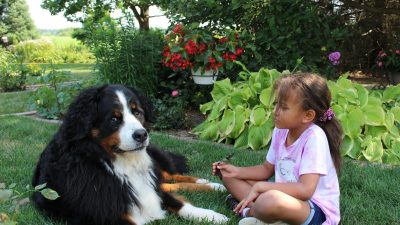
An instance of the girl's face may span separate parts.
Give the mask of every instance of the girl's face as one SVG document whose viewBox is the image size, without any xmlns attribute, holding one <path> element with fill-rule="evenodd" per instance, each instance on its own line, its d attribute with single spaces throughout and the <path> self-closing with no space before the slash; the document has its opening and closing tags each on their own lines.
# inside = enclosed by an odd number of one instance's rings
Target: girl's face
<svg viewBox="0 0 400 225">
<path fill-rule="evenodd" d="M 279 99 L 276 103 L 274 110 L 274 117 L 275 127 L 282 129 L 293 129 L 302 126 L 304 117 L 306 113 L 301 106 L 301 98 L 299 92 L 294 90 L 290 90 L 292 93 L 285 99 Z"/>
</svg>

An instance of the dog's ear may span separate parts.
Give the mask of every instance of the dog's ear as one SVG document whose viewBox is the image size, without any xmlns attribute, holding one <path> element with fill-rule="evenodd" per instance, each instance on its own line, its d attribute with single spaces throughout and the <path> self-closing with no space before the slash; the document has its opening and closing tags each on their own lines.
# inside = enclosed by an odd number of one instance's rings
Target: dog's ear
<svg viewBox="0 0 400 225">
<path fill-rule="evenodd" d="M 100 93 L 106 86 L 106 85 L 99 87 L 95 87 L 87 89 L 81 92 L 70 105 L 68 110 L 63 120 L 63 123 L 60 129 L 62 137 L 66 140 L 73 141 L 81 140 L 89 135 L 97 117 L 98 109 L 98 104 L 100 97 Z"/>
<path fill-rule="evenodd" d="M 139 91 L 132 87 L 127 87 L 136 95 L 137 95 L 143 108 L 145 112 L 145 118 L 146 122 L 148 122 L 152 123 L 156 122 L 156 119 L 154 111 L 154 107 L 152 103 L 148 97 L 147 97 Z"/>
</svg>

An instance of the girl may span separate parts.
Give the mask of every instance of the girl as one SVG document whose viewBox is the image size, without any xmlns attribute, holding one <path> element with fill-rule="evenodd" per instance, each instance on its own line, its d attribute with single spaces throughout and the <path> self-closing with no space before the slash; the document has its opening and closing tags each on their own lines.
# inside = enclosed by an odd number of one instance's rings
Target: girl
<svg viewBox="0 0 400 225">
<path fill-rule="evenodd" d="M 339 187 L 337 173 L 341 165 L 340 146 L 342 138 L 342 129 L 330 106 L 331 96 L 325 80 L 318 75 L 306 73 L 301 73 L 282 77 L 277 80 L 274 86 L 274 91 L 276 95 L 276 104 L 274 110 L 274 120 L 275 126 L 269 151 L 263 164 L 250 167 L 237 167 L 233 165 L 220 162 L 213 163 L 213 174 L 220 173 L 223 182 L 233 198 L 241 200 L 233 210 L 245 218 L 240 221 L 238 225 L 262 224 L 280 221 L 291 224 L 312 224 L 337 225 L 340 219 L 339 202 Z M 265 181 L 275 174 L 275 183 Z"/>
</svg>

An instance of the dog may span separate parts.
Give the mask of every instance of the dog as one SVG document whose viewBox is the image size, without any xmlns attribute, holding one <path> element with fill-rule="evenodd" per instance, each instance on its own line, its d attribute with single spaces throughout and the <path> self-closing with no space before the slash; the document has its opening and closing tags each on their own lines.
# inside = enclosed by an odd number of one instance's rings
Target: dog
<svg viewBox="0 0 400 225">
<path fill-rule="evenodd" d="M 223 223 L 229 220 L 226 216 L 211 210 L 197 207 L 176 197 L 169 192 L 183 189 L 206 190 L 224 190 L 223 185 L 216 183 L 210 183 L 204 179 L 181 175 L 188 170 L 185 156 L 161 150 L 154 146 L 150 145 L 147 125 L 154 120 L 153 108 L 150 101 L 136 89 L 121 85 L 106 85 L 87 89 L 81 92 L 70 105 L 68 110 L 59 129 L 40 156 L 33 176 L 32 185 L 35 186 L 46 183 L 47 187 L 56 191 L 60 197 L 55 200 L 46 199 L 38 191 L 31 196 L 35 206 L 46 215 L 66 222 L 70 225 L 141 225 L 156 220 L 164 218 L 167 210 L 187 219 L 204 220 Z M 167 183 L 170 179 L 176 183 Z"/>
</svg>

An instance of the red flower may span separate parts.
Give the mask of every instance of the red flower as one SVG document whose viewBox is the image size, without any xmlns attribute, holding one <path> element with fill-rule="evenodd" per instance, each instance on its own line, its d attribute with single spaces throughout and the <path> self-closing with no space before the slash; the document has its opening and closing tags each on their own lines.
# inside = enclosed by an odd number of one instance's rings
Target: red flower
<svg viewBox="0 0 400 225">
<path fill-rule="evenodd" d="M 240 56 L 243 52 L 243 49 L 241 48 L 237 48 L 235 54 L 236 56 Z"/>
<path fill-rule="evenodd" d="M 223 43 L 227 42 L 228 39 L 225 37 L 219 39 L 219 43 Z"/>
<path fill-rule="evenodd" d="M 183 34 L 182 30 L 183 26 L 182 24 L 175 24 L 177 25 L 173 28 L 172 32 L 178 34 Z"/>
<path fill-rule="evenodd" d="M 192 55 L 196 54 L 197 50 L 196 52 L 197 48 L 196 50 L 196 44 L 191 40 L 189 40 L 187 44 L 185 46 L 186 51 L 188 54 Z"/>
</svg>

